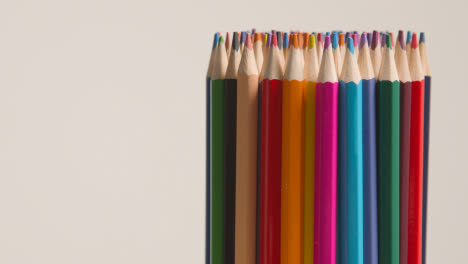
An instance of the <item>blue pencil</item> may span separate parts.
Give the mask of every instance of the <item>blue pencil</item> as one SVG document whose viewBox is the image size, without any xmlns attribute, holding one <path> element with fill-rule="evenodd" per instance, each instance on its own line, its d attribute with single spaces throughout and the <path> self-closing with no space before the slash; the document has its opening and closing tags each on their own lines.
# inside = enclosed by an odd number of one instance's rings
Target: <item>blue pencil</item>
<svg viewBox="0 0 468 264">
<path fill-rule="evenodd" d="M 369 47 L 367 39 L 367 33 L 362 33 L 360 45 L 360 71 L 362 80 L 363 100 L 363 163 L 364 217 L 364 264 L 378 264 L 378 248 L 377 189 L 377 158 L 376 153 L 377 149 L 376 144 L 376 104 L 375 99 L 376 81 L 370 56 Z"/>
<path fill-rule="evenodd" d="M 354 50 L 354 41 L 349 37 L 347 44 L 347 49 L 339 84 L 339 151 L 338 166 L 339 170 L 338 181 L 339 190 L 338 199 L 339 214 L 338 239 L 338 264 L 363 264 L 364 245 L 363 244 L 363 175 L 363 133 L 362 119 L 363 115 L 362 92 L 362 83 Z"/>
<path fill-rule="evenodd" d="M 215 33 L 214 37 L 212 50 L 210 59 L 206 79 L 206 217 L 205 221 L 206 235 L 205 239 L 206 243 L 205 250 L 205 260 L 206 264 L 210 264 L 211 262 L 210 258 L 211 244 L 210 246 L 211 238 L 210 234 L 211 228 L 211 218 L 210 214 L 211 210 L 211 173 L 210 169 L 211 165 L 211 132 L 211 108 L 210 104 L 211 98 L 211 74 L 216 53 L 215 49 L 216 49 L 219 37 L 219 33 Z"/>
</svg>

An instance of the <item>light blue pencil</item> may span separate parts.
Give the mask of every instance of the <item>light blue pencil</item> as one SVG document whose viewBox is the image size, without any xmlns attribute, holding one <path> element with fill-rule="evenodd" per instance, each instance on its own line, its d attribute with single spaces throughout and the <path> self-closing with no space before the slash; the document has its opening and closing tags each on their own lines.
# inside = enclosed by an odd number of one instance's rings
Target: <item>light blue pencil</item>
<svg viewBox="0 0 468 264">
<path fill-rule="evenodd" d="M 347 48 L 346 52 L 339 84 L 339 134 L 338 185 L 339 189 L 338 198 L 339 215 L 338 220 L 338 264 L 364 264 L 363 199 L 363 132 L 362 119 L 363 111 L 362 96 L 363 96 L 361 75 L 360 74 L 356 56 L 354 52 L 354 42 L 350 37 L 347 42 Z"/>
</svg>

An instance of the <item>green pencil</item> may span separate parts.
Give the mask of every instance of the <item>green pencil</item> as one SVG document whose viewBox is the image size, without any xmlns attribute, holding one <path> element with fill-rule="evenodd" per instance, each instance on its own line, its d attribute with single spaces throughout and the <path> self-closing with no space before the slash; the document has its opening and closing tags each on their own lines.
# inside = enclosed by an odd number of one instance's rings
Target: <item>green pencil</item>
<svg viewBox="0 0 468 264">
<path fill-rule="evenodd" d="M 224 82 L 228 61 L 223 37 L 220 36 L 213 68 L 211 90 L 211 116 L 212 124 L 211 139 L 212 171 L 212 184 L 211 215 L 212 219 L 211 224 L 211 256 L 212 264 L 223 264 L 223 220 L 224 188 L 224 100 Z"/>
<path fill-rule="evenodd" d="M 378 241 L 379 253 L 379 264 L 399 264 L 399 189 L 400 185 L 399 176 L 399 154 L 400 100 L 400 84 L 392 50 L 391 38 L 386 34 L 386 47 L 384 51 L 377 87 L 377 122 L 378 154 L 377 158 L 378 170 L 378 221 L 379 237 Z"/>
</svg>

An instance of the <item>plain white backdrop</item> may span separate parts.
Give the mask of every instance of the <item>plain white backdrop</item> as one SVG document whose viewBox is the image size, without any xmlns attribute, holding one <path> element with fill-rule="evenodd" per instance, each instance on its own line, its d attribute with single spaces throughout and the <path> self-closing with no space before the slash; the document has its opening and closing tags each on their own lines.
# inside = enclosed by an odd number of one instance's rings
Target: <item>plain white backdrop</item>
<svg viewBox="0 0 468 264">
<path fill-rule="evenodd" d="M 89 0 L 71 1 L 49 0 L 32 1 L 2 0 L 0 4 L 0 263 L 9 264 L 204 263 L 205 135 L 205 76 L 214 31 L 239 31 L 256 27 L 258 31 L 274 29 L 285 30 L 293 29 L 326 31 L 335 29 L 368 31 L 373 29 L 425 31 L 433 78 L 430 165 L 428 264 L 459 263 L 466 259 L 468 210 L 467 205 L 468 174 L 466 168 L 468 150 L 466 48 L 467 5 L 464 0 L 378 1 L 363 0 L 347 1 L 197 1 Z"/>
</svg>

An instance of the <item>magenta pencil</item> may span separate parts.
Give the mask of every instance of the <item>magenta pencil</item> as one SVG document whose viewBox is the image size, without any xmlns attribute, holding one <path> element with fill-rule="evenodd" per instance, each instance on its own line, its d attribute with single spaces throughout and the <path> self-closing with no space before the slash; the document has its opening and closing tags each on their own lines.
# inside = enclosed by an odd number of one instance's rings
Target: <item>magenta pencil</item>
<svg viewBox="0 0 468 264">
<path fill-rule="evenodd" d="M 337 167 L 338 103 L 338 81 L 332 52 L 330 42 L 330 36 L 327 36 L 325 42 L 321 65 L 316 87 L 316 124 L 315 173 L 314 230 L 314 264 L 332 264 L 336 263 L 336 215 L 337 197 L 336 193 L 337 177 Z"/>
</svg>

